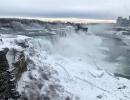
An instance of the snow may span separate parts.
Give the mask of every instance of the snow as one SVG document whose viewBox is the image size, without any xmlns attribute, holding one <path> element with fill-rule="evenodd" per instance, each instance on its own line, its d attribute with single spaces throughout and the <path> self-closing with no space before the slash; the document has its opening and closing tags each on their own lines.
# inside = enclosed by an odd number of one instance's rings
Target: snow
<svg viewBox="0 0 130 100">
<path fill-rule="evenodd" d="M 13 48 L 18 49 L 16 50 L 21 51 L 23 50 L 27 58 L 34 62 L 28 65 L 28 71 L 24 72 L 21 78 L 18 83 L 18 90 L 20 93 L 24 92 L 29 95 L 29 90 L 25 86 L 31 84 L 35 90 L 33 90 L 33 94 L 35 92 L 42 94 L 46 94 L 46 91 L 48 91 L 49 84 L 57 84 L 63 87 L 64 89 L 57 92 L 60 95 L 54 95 L 57 97 L 59 96 L 64 97 L 69 95 L 70 96 L 75 97 L 74 100 L 78 99 L 81 100 L 130 100 L 130 80 L 113 76 L 113 74 L 107 72 L 99 68 L 98 67 L 92 60 L 94 55 L 99 55 L 100 60 L 103 56 L 97 51 L 99 47 L 98 46 L 100 45 L 101 41 L 99 37 L 89 36 L 88 35 L 87 41 L 84 35 L 78 38 L 76 34 L 72 39 L 71 37 L 63 38 L 61 37 L 56 44 L 52 43 L 48 40 L 42 38 L 40 39 L 36 39 L 24 36 L 21 36 L 1 35 L 2 43 L 0 43 L 0 49 L 7 47 L 10 49 Z M 40 90 L 33 85 L 33 81 L 37 83 L 41 82 L 45 85 Z M 29 46 L 30 47 L 24 48 L 23 48 L 16 44 L 16 41 L 20 42 L 24 42 L 28 44 Z M 49 77 L 51 79 L 48 81 L 41 79 L 41 75 L 42 73 L 46 73 Z M 89 55 L 87 57 L 91 59 L 84 60 L 85 56 L 83 55 L 87 52 Z M 30 79 L 29 77 L 30 73 L 36 81 Z M 64 100 L 64 98 L 58 98 L 60 99 L 52 98 L 52 100 Z M 87 45 L 88 51 L 81 52 L 85 49 Z M 92 40 L 92 38 L 96 40 L 97 41 L 93 41 Z M 94 48 L 94 45 L 96 47 L 97 45 L 98 48 Z M 89 43 L 87 43 L 89 41 L 93 42 Z M 79 44 L 79 48 L 75 48 L 78 46 Z M 86 42 L 84 44 L 84 39 Z M 48 75 L 51 73 L 51 76 Z"/>
<path fill-rule="evenodd" d="M 74 64 L 72 60 L 70 61 L 65 61 L 65 63 L 61 62 L 63 63 L 58 64 L 56 63 L 54 68 L 57 68 L 59 75 L 59 79 L 61 80 L 61 84 L 65 87 L 65 89 L 75 95 L 80 97 L 81 100 L 96 100 L 98 99 L 97 96 L 102 95 L 102 96 L 101 100 L 118 100 L 122 99 L 127 100 L 125 96 L 120 92 L 129 91 L 130 91 L 130 89 L 128 88 L 123 90 L 119 90 L 116 88 L 121 87 L 118 85 L 128 85 L 130 81 L 129 81 L 126 79 L 118 78 L 120 79 L 114 78 L 113 74 L 112 76 L 101 70 L 93 69 L 93 66 L 91 65 L 87 65 L 84 63 L 78 63 L 80 62 L 75 63 Z M 125 92 L 125 95 L 129 95 L 129 92 Z"/>
<path fill-rule="evenodd" d="M 19 36 L 7 35 L 0 35 L 1 40 L 2 39 L 0 47 L 2 50 L 2 48 L 6 48 L 6 47 L 10 49 L 13 48 L 18 49 L 19 50 L 23 48 L 16 46 L 15 42 L 16 40 L 21 41 L 22 41 L 29 38 L 29 37 L 24 36 L 20 36 L 19 34 Z"/>
</svg>

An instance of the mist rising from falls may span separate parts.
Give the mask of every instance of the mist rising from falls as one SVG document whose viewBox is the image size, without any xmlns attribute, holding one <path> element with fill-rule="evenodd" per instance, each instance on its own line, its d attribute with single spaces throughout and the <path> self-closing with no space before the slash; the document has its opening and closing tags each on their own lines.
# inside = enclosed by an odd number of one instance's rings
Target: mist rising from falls
<svg viewBox="0 0 130 100">
<path fill-rule="evenodd" d="M 38 47 L 40 52 L 44 52 L 44 51 L 49 55 L 53 57 L 54 57 L 55 61 L 56 59 L 57 61 L 62 59 L 62 61 L 67 60 L 69 60 L 72 64 L 76 62 L 78 63 L 78 62 L 85 67 L 87 67 L 88 64 L 92 65 L 92 67 L 100 67 L 98 66 L 97 66 L 101 61 L 104 57 L 99 50 L 100 49 L 101 49 L 100 45 L 102 41 L 100 37 L 93 35 L 88 35 L 84 33 L 76 34 L 78 33 L 67 33 L 67 35 L 59 35 L 59 34 L 51 36 L 37 37 L 36 36 L 34 44 L 37 49 Z"/>
<path fill-rule="evenodd" d="M 55 48 L 57 52 L 64 56 L 71 57 L 83 57 L 87 55 L 87 53 L 89 53 L 91 48 L 91 50 L 94 49 L 91 45 L 93 44 L 93 41 L 91 41 L 91 36 L 83 34 L 71 34 L 71 35 L 67 37 L 63 37 L 59 38 L 58 42 L 54 44 L 54 48 Z M 100 43 L 100 39 L 99 41 L 96 41 Z"/>
</svg>

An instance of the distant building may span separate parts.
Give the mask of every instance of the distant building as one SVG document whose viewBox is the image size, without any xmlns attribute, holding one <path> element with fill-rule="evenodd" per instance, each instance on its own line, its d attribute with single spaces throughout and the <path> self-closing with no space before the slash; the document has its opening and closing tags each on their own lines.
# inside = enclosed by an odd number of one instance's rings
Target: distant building
<svg viewBox="0 0 130 100">
<path fill-rule="evenodd" d="M 117 22 L 116 22 L 118 26 L 125 27 L 130 27 L 130 15 L 128 19 L 127 18 L 119 17 L 117 18 Z"/>
</svg>

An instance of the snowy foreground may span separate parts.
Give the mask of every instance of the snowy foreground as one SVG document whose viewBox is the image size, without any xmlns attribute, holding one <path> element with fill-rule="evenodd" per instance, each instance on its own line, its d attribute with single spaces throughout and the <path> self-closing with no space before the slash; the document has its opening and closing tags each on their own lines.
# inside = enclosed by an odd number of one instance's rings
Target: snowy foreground
<svg viewBox="0 0 130 100">
<path fill-rule="evenodd" d="M 27 70 L 23 73 L 19 81 L 18 80 L 18 84 L 17 88 L 21 95 L 21 99 L 19 100 L 28 100 L 26 99 L 33 100 L 130 100 L 130 80 L 113 76 L 113 75 L 102 70 L 95 64 L 91 64 L 73 55 L 71 55 L 71 57 L 66 55 L 68 51 L 64 51 L 65 50 L 65 46 L 66 39 L 62 39 L 60 40 L 65 42 L 59 42 L 57 45 L 53 45 L 48 41 L 46 41 L 42 39 L 37 39 L 24 36 L 19 36 L 1 35 L 0 38 L 1 39 L 0 44 L 0 49 L 7 47 L 10 49 L 9 53 L 7 56 L 10 64 L 13 62 L 17 61 L 17 55 L 18 57 L 20 51 L 23 51 L 28 62 Z M 62 43 L 61 45 L 64 45 L 63 49 L 61 51 L 57 51 L 60 49 L 57 49 L 53 50 L 55 46 L 60 45 Z M 13 59 L 14 57 L 10 53 L 13 48 L 17 51 L 15 59 Z M 75 51 L 70 51 L 72 52 L 79 53 L 79 55 L 83 54 L 79 52 L 77 48 Z M 61 52 L 61 54 L 63 50 L 64 55 L 60 55 L 60 53 L 54 53 L 57 52 Z M 76 45 L 73 45 L 73 49 L 74 47 Z M 81 49 L 83 48 L 79 48 L 79 50 Z M 87 47 L 92 49 L 90 45 L 90 47 L 91 48 Z"/>
</svg>

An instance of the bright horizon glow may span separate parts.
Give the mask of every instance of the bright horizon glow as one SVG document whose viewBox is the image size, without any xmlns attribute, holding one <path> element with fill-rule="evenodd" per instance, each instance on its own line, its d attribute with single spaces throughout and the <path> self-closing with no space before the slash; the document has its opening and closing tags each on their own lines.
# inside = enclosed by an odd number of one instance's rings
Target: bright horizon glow
<svg viewBox="0 0 130 100">
<path fill-rule="evenodd" d="M 86 23 L 84 24 L 89 23 L 116 23 L 116 20 L 112 20 L 108 19 L 104 20 L 100 19 L 89 19 L 75 18 L 53 18 L 39 17 L 26 17 L 12 16 L 0 16 L 0 18 L 14 18 L 27 19 L 37 19 L 42 21 L 53 22 L 57 21 L 66 22 L 79 23 Z"/>
</svg>

